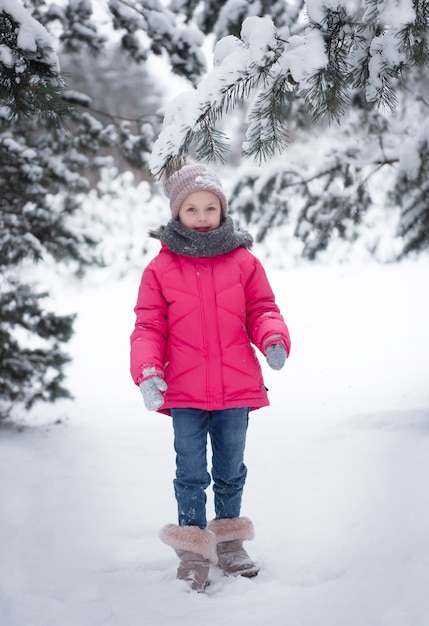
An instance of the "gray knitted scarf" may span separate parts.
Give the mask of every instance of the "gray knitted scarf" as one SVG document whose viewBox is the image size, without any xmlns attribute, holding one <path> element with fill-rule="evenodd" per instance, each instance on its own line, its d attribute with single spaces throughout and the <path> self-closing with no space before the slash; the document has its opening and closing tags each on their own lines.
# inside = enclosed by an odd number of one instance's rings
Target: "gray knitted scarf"
<svg viewBox="0 0 429 626">
<path fill-rule="evenodd" d="M 226 216 L 222 223 L 217 229 L 204 233 L 189 229 L 183 225 L 177 220 L 171 220 L 164 226 L 155 231 L 149 231 L 150 236 L 165 243 L 168 248 L 174 253 L 181 255 L 193 257 L 211 257 L 227 253 L 239 247 L 251 249 L 253 241 L 252 236 L 248 232 L 235 227 L 231 216 Z"/>
</svg>

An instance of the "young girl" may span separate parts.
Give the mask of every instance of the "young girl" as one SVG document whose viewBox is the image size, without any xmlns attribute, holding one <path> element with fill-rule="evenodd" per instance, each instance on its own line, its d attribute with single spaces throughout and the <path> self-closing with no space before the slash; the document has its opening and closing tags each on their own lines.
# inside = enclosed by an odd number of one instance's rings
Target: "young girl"
<svg viewBox="0 0 429 626">
<path fill-rule="evenodd" d="M 178 524 L 169 524 L 160 530 L 160 538 L 175 550 L 180 560 L 177 576 L 195 590 L 202 592 L 207 584 L 210 564 L 218 564 L 227 575 L 255 576 L 258 569 L 243 547 L 243 540 L 253 539 L 254 532 L 251 520 L 240 516 L 242 496 L 247 470 L 243 460 L 249 411 L 269 404 L 260 366 L 251 343 L 265 355 L 270 368 L 282 369 L 290 350 L 289 334 L 261 264 L 249 251 L 253 240 L 247 232 L 236 229 L 227 212 L 227 201 L 220 181 L 215 173 L 202 164 L 188 163 L 170 177 L 164 185 L 170 204 L 172 218 L 165 226 L 150 234 L 161 241 L 161 250 L 144 270 L 137 299 L 135 328 L 131 336 L 131 371 L 134 381 L 140 388 L 147 409 L 172 415 L 176 461 L 175 495 L 178 507 Z M 206 490 L 213 478 L 215 519 L 206 524 Z M 207 470 L 207 439 L 209 435 L 212 449 L 211 477 Z"/>
</svg>

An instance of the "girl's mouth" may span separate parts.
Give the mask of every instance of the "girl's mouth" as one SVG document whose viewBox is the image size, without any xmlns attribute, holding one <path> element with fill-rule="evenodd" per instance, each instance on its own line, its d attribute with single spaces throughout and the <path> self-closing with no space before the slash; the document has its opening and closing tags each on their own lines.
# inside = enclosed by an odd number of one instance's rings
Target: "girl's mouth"
<svg viewBox="0 0 429 626">
<path fill-rule="evenodd" d="M 206 232 L 210 231 L 210 227 L 198 227 L 194 229 L 197 231 L 200 232 Z"/>
</svg>

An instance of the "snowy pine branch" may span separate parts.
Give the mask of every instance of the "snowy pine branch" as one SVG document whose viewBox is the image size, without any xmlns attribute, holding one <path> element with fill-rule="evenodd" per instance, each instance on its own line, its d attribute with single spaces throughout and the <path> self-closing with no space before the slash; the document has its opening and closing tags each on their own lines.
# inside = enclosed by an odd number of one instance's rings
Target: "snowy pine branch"
<svg viewBox="0 0 429 626">
<path fill-rule="evenodd" d="M 215 136 L 215 124 L 227 112 L 244 102 L 255 88 L 264 89 L 274 76 L 272 69 L 279 61 L 284 49 L 284 43 L 275 31 L 274 26 L 269 18 L 248 18 L 243 25 L 241 41 L 231 35 L 220 42 L 216 49 L 215 56 L 216 67 L 200 84 L 194 92 L 186 92 L 173 101 L 167 111 L 164 124 L 165 128 L 155 144 L 151 168 L 154 175 L 161 175 L 176 158 L 182 159 L 196 135 L 206 136 L 217 147 L 221 147 Z M 266 37 L 262 44 L 255 27 L 256 22 Z M 202 154 L 196 149 L 198 157 L 203 158 Z M 218 152 L 223 155 L 224 148 Z"/>
<path fill-rule="evenodd" d="M 428 2 L 414 0 L 403 7 L 393 7 L 370 0 L 350 3 L 343 0 L 333 6 L 313 0 L 307 2 L 308 22 L 304 34 L 281 36 L 269 17 L 249 17 L 243 23 L 240 37 L 226 36 L 218 43 L 214 55 L 215 67 L 194 91 L 187 94 L 186 111 L 183 97 L 173 100 L 165 117 L 163 130 L 155 145 L 151 160 L 151 170 L 156 175 L 162 174 L 171 162 L 183 157 L 197 135 L 213 136 L 216 123 L 245 100 L 252 100 L 248 122 L 249 127 L 242 153 L 258 160 L 268 159 L 285 146 L 290 99 L 303 100 L 308 111 L 316 121 L 323 118 L 340 122 L 358 92 L 362 94 L 369 105 L 392 110 L 397 104 L 398 79 L 406 80 L 408 72 L 414 68 L 421 69 L 428 66 Z M 210 143 L 218 148 L 218 142 L 214 141 L 204 145 L 204 150 L 195 149 L 198 158 L 217 158 L 210 150 Z M 221 153 L 227 148 L 224 141 Z"/>
<path fill-rule="evenodd" d="M 306 102 L 312 114 L 315 121 L 324 118 L 339 120 L 343 117 L 350 98 L 349 76 L 350 70 L 348 60 L 356 44 L 356 25 L 352 16 L 350 16 L 344 6 L 340 6 L 334 10 L 325 8 L 320 22 L 309 19 L 310 28 L 319 32 L 324 41 L 325 51 L 327 61 L 325 65 L 310 75 L 304 83 L 300 91 Z"/>
<path fill-rule="evenodd" d="M 272 84 L 261 88 L 248 114 L 248 129 L 246 135 L 246 141 L 243 145 L 243 155 L 261 162 L 269 159 L 286 144 L 287 138 L 288 115 L 290 110 L 291 83 L 293 79 L 283 76 L 278 76 Z"/>
<path fill-rule="evenodd" d="M 63 385 L 65 377 L 63 368 L 71 359 L 61 349 L 60 344 L 69 341 L 72 335 L 74 315 L 59 316 L 43 309 L 40 302 L 48 296 L 47 292 L 35 292 L 33 285 L 22 283 L 8 273 L 4 273 L 0 286 L 0 422 L 8 417 L 18 404 L 29 410 L 37 401 L 52 402 L 61 398 L 70 398 L 71 394 Z M 34 339 L 31 347 L 25 339 L 30 333 Z"/>
<path fill-rule="evenodd" d="M 403 25 L 398 31 L 397 35 L 400 49 L 403 50 L 405 61 L 409 66 L 415 66 L 420 69 L 424 69 L 429 64 L 429 0 L 413 0 L 412 4 L 415 14 L 409 22 Z"/>
<path fill-rule="evenodd" d="M 51 39 L 44 28 L 20 5 L 10 0 L 2 0 L 0 7 L 0 103 L 5 107 L 8 117 L 13 120 L 38 116 L 55 125 L 60 125 L 64 115 L 69 114 L 70 110 L 61 98 L 64 85 L 60 72 L 57 55 L 53 52 Z"/>
</svg>

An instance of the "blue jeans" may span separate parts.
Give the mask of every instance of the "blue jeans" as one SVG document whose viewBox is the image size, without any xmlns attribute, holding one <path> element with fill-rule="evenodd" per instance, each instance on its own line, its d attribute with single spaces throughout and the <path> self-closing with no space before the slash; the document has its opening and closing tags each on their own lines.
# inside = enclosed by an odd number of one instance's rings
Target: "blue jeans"
<svg viewBox="0 0 429 626">
<path fill-rule="evenodd" d="M 176 453 L 176 477 L 174 481 L 174 489 L 178 507 L 179 526 L 198 526 L 205 529 L 207 523 L 206 514 L 206 490 L 212 480 L 207 469 L 207 439 L 209 434 L 212 448 L 212 471 L 215 513 L 217 519 L 238 517 L 240 513 L 242 496 L 247 473 L 247 469 L 244 463 L 244 456 L 249 408 L 235 408 L 216 411 L 177 408 L 171 410 L 174 432 L 174 446 Z"/>
</svg>

